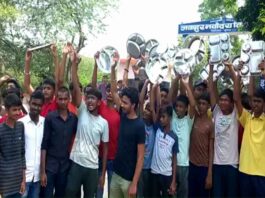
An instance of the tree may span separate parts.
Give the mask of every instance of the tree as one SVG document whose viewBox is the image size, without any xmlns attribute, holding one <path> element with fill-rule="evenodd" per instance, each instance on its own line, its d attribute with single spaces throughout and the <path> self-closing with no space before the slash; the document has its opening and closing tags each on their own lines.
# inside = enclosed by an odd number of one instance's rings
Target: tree
<svg viewBox="0 0 265 198">
<path fill-rule="evenodd" d="M 222 17 L 229 16 L 235 16 L 238 10 L 237 1 L 238 0 L 203 0 L 203 1 L 199 6 L 198 12 L 201 13 L 201 19 L 204 20 Z"/>
<path fill-rule="evenodd" d="M 24 59 L 25 52 L 27 47 L 35 46 L 49 42 L 56 42 L 59 46 L 64 44 L 68 41 L 73 42 L 79 52 L 84 45 L 85 40 L 88 35 L 97 35 L 97 34 L 105 31 L 106 23 L 105 25 L 104 20 L 117 6 L 118 0 L 55 0 L 2 0 L 0 6 L 0 40 L 1 44 L 0 53 L 0 58 L 1 64 L 9 71 L 17 75 L 23 71 Z M 52 73 L 51 69 L 52 61 L 49 50 L 34 53 L 32 64 L 32 73 L 41 76 L 48 75 Z M 11 16 L 6 20 L 6 15 Z M 69 73 L 71 68 L 66 68 Z"/>
<path fill-rule="evenodd" d="M 245 4 L 243 7 L 239 8 L 238 12 L 236 16 L 236 19 L 242 22 L 243 22 L 243 28 L 244 30 L 252 32 L 252 36 L 254 40 L 265 40 L 265 4 L 264 0 L 245 0 Z"/>
</svg>

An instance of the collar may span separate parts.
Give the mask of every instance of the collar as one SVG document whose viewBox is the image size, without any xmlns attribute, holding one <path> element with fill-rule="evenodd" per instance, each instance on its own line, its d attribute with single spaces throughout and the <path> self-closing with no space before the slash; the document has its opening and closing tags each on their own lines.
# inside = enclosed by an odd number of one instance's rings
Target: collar
<svg viewBox="0 0 265 198">
<path fill-rule="evenodd" d="M 32 121 L 29 115 L 30 114 L 27 114 L 24 119 L 25 119 L 25 122 L 28 123 L 34 123 L 34 124 L 36 123 Z M 40 115 L 39 116 L 39 120 L 37 124 L 38 125 L 42 123 L 43 120 L 44 122 L 44 118 Z"/>
<path fill-rule="evenodd" d="M 55 112 L 54 110 L 55 116 L 55 117 L 60 118 L 61 118 L 58 110 L 56 110 Z M 70 117 L 72 117 L 72 113 L 68 111 L 70 110 L 67 110 L 67 111 L 67 119 Z"/>
<path fill-rule="evenodd" d="M 252 113 L 251 116 L 252 119 L 257 119 L 263 121 L 265 121 L 265 113 L 262 113 L 258 118 L 254 117 L 254 113 Z"/>
</svg>

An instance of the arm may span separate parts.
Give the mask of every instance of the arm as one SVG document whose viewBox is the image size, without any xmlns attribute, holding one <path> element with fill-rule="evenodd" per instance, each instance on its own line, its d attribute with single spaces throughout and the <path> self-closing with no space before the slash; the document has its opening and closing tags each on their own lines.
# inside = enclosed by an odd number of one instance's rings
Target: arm
<svg viewBox="0 0 265 198">
<path fill-rule="evenodd" d="M 214 147 L 214 127 L 213 122 L 211 125 L 209 137 L 209 158 L 208 167 L 208 171 L 205 184 L 205 189 L 211 189 L 212 187 L 212 169 L 213 163 Z"/>
<path fill-rule="evenodd" d="M 102 174 L 99 180 L 99 185 L 101 189 L 104 189 L 105 178 L 106 172 L 107 162 L 108 146 L 108 142 L 103 142 L 103 151 L 102 166 Z"/>
<path fill-rule="evenodd" d="M 101 52 L 96 52 L 96 54 L 94 56 L 94 65 L 92 77 L 92 83 L 91 84 L 93 88 L 97 88 L 97 74 L 98 66 L 96 61 L 99 57 L 99 53 Z"/>
<path fill-rule="evenodd" d="M 144 105 L 145 100 L 145 96 L 147 92 L 147 87 L 149 83 L 149 82 L 148 78 L 146 81 L 145 79 L 145 82 L 141 91 L 139 98 L 139 103 L 140 111 L 141 115 L 143 115 Z"/>
<path fill-rule="evenodd" d="M 137 161 L 135 170 L 132 182 L 131 183 L 129 186 L 128 192 L 129 196 L 135 196 L 137 192 L 137 185 L 139 180 L 143 165 L 144 159 L 145 148 L 145 144 L 144 143 L 142 144 L 138 144 L 137 147 Z"/>
<path fill-rule="evenodd" d="M 115 67 L 116 69 L 118 59 L 115 60 L 115 66 L 114 64 L 111 68 L 111 77 L 110 75 L 111 81 L 111 92 L 113 99 L 113 100 L 117 107 L 117 109 L 116 107 L 117 111 L 119 111 L 121 102 L 120 99 L 120 98 L 117 91 L 117 84 L 115 74 Z"/>
<path fill-rule="evenodd" d="M 255 84 L 255 77 L 254 76 L 250 76 L 250 79 L 248 87 L 248 95 L 251 102 L 253 97 L 254 96 Z"/>
<path fill-rule="evenodd" d="M 176 159 L 177 154 L 175 153 L 173 153 L 172 160 L 172 180 L 169 191 L 169 194 L 174 195 L 176 192 L 176 177 L 177 165 L 176 161 L 177 163 L 177 157 Z"/>
<path fill-rule="evenodd" d="M 30 64 L 32 56 L 32 53 L 29 51 L 26 52 L 25 61 L 24 76 L 24 86 L 28 94 L 30 95 L 32 94 L 34 90 L 32 86 L 31 87 L 30 72 Z"/>
<path fill-rule="evenodd" d="M 217 87 L 217 80 L 214 84 L 213 79 L 213 66 L 212 64 L 208 64 L 210 65 L 209 74 L 208 86 L 210 91 L 209 90 L 210 98 L 211 108 L 213 109 L 214 107 L 217 103 L 217 93 L 216 95 L 217 91 L 216 93 Z"/>
<path fill-rule="evenodd" d="M 160 106 L 160 105 L 159 101 L 156 101 L 157 96 L 156 98 L 156 96 L 158 92 L 159 88 L 159 86 L 160 85 L 156 84 L 154 85 L 153 85 L 151 89 L 150 100 L 150 105 L 152 116 L 153 123 L 156 123 L 158 119 L 159 115 L 158 110 L 159 112 Z"/>
<path fill-rule="evenodd" d="M 22 165 L 23 169 L 22 170 L 22 181 L 20 189 L 20 193 L 19 191 L 20 194 L 24 194 L 26 187 L 26 178 L 25 174 L 26 166 L 25 151 L 25 139 L 24 130 L 24 126 L 23 124 L 22 140 L 21 149 Z"/>
<path fill-rule="evenodd" d="M 52 52 L 54 65 L 55 67 L 54 74 L 55 84 L 56 82 L 55 91 L 55 95 L 56 95 L 58 88 L 64 83 L 60 84 L 59 77 L 60 72 L 58 55 L 56 46 L 53 43 L 50 48 Z"/>
<path fill-rule="evenodd" d="M 176 78 L 172 80 L 171 86 L 169 92 L 168 97 L 168 101 L 172 103 L 170 104 L 174 104 L 176 101 L 176 100 L 178 93 L 179 82 L 180 76 L 178 76 L 180 75 L 176 76 Z"/>
<path fill-rule="evenodd" d="M 131 58 L 131 57 L 129 54 L 126 61 L 125 69 L 124 67 L 123 82 L 123 86 L 126 87 L 128 86 L 128 77 L 129 69 Z"/>
<path fill-rule="evenodd" d="M 224 65 L 228 68 L 231 75 L 232 80 L 235 81 L 236 77 L 236 74 L 232 64 L 229 62 L 224 62 Z"/>
<path fill-rule="evenodd" d="M 238 113 L 238 117 L 240 117 L 243 111 L 243 107 L 241 101 L 241 91 L 240 87 L 241 77 L 242 76 L 238 75 L 237 74 L 236 79 L 234 83 L 234 101 L 236 105 Z"/>
<path fill-rule="evenodd" d="M 189 81 L 189 77 L 186 77 L 184 80 L 182 77 L 182 82 L 187 92 L 188 97 L 190 105 L 189 103 L 189 111 L 188 111 L 190 118 L 193 118 L 195 114 L 195 109 L 196 103 L 195 99 L 193 95 L 193 93 L 190 87 Z"/>
<path fill-rule="evenodd" d="M 73 102 L 75 106 L 79 107 L 81 103 L 82 99 L 82 93 L 79 86 L 79 82 L 77 72 L 78 58 L 76 52 L 74 52 L 73 57 L 74 55 L 72 63 L 72 78 L 73 86 L 73 90 L 75 94 L 75 96 L 73 98 Z"/>
</svg>

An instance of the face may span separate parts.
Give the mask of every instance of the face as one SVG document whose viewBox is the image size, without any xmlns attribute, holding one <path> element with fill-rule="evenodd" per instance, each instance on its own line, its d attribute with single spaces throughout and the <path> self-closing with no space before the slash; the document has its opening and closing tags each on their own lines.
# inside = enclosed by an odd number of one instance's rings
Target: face
<svg viewBox="0 0 265 198">
<path fill-rule="evenodd" d="M 262 98 L 254 97 L 253 96 L 252 103 L 252 109 L 254 114 L 257 115 L 261 115 L 263 113 L 264 109 L 264 102 Z"/>
<path fill-rule="evenodd" d="M 233 108 L 233 103 L 227 95 L 221 95 L 223 96 L 219 97 L 219 106 L 222 112 L 231 112 Z"/>
<path fill-rule="evenodd" d="M 205 100 L 200 99 L 198 102 L 198 110 L 200 114 L 206 114 L 210 106 L 210 104 Z"/>
<path fill-rule="evenodd" d="M 176 114 L 181 117 L 185 116 L 187 112 L 188 108 L 183 102 L 179 101 L 177 101 L 176 104 Z"/>
<path fill-rule="evenodd" d="M 166 104 L 167 103 L 167 99 L 168 93 L 164 91 L 161 91 L 160 95 L 161 99 L 161 104 Z"/>
<path fill-rule="evenodd" d="M 6 110 L 9 118 L 16 121 L 17 120 L 19 119 L 21 110 L 21 106 L 14 106 L 10 107 L 10 108 Z"/>
<path fill-rule="evenodd" d="M 198 86 L 194 88 L 194 95 L 195 99 L 198 99 L 202 94 L 206 92 L 206 88 L 203 86 Z"/>
<path fill-rule="evenodd" d="M 121 89 L 122 87 L 122 81 L 118 81 L 117 84 L 118 89 Z"/>
<path fill-rule="evenodd" d="M 16 85 L 14 83 L 10 82 L 7 84 L 7 89 L 16 88 Z"/>
<path fill-rule="evenodd" d="M 68 92 L 58 92 L 56 100 L 58 107 L 58 109 L 62 110 L 66 110 L 68 108 L 68 104 L 70 100 L 70 97 Z"/>
<path fill-rule="evenodd" d="M 97 100 L 99 99 L 95 96 L 90 94 L 86 95 L 85 96 L 85 101 L 87 108 L 90 113 L 97 111 L 97 107 L 98 108 L 100 104 L 100 100 Z"/>
<path fill-rule="evenodd" d="M 144 109 L 143 114 L 143 119 L 147 121 L 152 121 L 152 115 L 150 105 L 150 103 L 147 103 Z"/>
<path fill-rule="evenodd" d="M 42 87 L 43 94 L 45 99 L 49 99 L 53 98 L 54 94 L 54 88 L 50 85 L 46 84 L 45 83 Z"/>
<path fill-rule="evenodd" d="M 38 99 L 32 98 L 29 103 L 30 113 L 31 115 L 35 115 L 36 116 L 40 114 L 41 108 L 43 104 L 43 101 L 40 99 Z"/>
<path fill-rule="evenodd" d="M 108 101 L 112 102 L 113 100 L 112 94 L 111 93 L 110 88 L 107 88 L 106 91 L 107 101 Z"/>
<path fill-rule="evenodd" d="M 162 113 L 160 117 L 160 123 L 162 127 L 164 127 L 169 126 L 171 121 L 171 117 L 166 113 Z"/>
<path fill-rule="evenodd" d="M 135 104 L 132 104 L 130 100 L 127 96 L 125 96 L 125 95 L 121 97 L 121 106 L 122 110 L 125 114 L 129 114 L 130 112 L 134 110 Z"/>
</svg>

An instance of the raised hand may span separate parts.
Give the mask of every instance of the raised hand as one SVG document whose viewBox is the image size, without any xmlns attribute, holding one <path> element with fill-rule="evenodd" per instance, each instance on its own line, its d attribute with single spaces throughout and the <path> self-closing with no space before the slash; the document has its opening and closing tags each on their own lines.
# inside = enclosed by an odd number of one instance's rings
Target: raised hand
<svg viewBox="0 0 265 198">
<path fill-rule="evenodd" d="M 115 51 L 113 58 L 112 57 L 113 63 L 111 66 L 115 68 L 116 67 L 119 60 L 119 54 L 116 52 Z"/>
<path fill-rule="evenodd" d="M 55 44 L 52 44 L 50 48 L 52 53 L 54 57 L 58 55 L 57 52 L 57 48 Z"/>
<path fill-rule="evenodd" d="M 32 57 L 32 52 L 28 50 L 27 51 L 25 57 L 25 61 L 28 62 L 30 62 Z"/>
<path fill-rule="evenodd" d="M 64 47 L 62 52 L 64 53 L 62 54 L 69 54 L 74 51 L 74 49 L 71 43 L 69 41 Z"/>
</svg>

